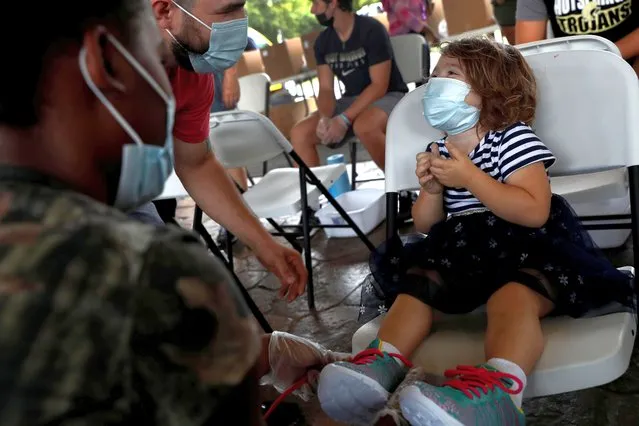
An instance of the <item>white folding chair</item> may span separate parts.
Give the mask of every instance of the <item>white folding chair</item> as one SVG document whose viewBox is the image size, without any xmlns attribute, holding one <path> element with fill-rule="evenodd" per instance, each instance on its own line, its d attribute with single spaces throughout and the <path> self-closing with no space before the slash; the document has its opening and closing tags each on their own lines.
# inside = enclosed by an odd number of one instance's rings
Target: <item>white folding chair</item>
<svg viewBox="0 0 639 426">
<path fill-rule="evenodd" d="M 620 51 L 617 46 L 611 41 L 602 37 L 593 35 L 581 35 L 579 36 L 572 36 L 550 39 L 522 44 L 516 46 L 522 53 L 525 56 L 536 53 L 541 53 L 555 51 L 578 50 L 599 50 L 608 51 L 621 57 Z"/>
<path fill-rule="evenodd" d="M 586 51 L 570 50 L 540 53 L 526 57 L 536 76 L 539 96 L 536 120 L 533 127 L 541 139 L 554 153 L 558 159 L 552 169 L 557 176 L 562 176 L 617 169 L 625 166 L 629 172 L 633 243 L 639 248 L 639 106 L 639 83 L 633 70 L 621 57 L 606 51 Z M 609 306 L 603 310 L 591 313 L 588 318 L 575 319 L 563 317 L 543 319 L 542 326 L 546 344 L 543 355 L 528 379 L 527 397 L 555 394 L 597 386 L 610 382 L 621 376 L 628 367 L 635 337 L 636 321 L 634 314 L 624 311 L 618 306 Z M 422 114 L 421 100 L 424 90 L 423 86 L 406 96 L 393 111 L 388 125 L 386 152 L 386 188 L 389 205 L 396 206 L 398 191 L 419 188 L 413 169 L 416 154 L 425 149 L 428 143 L 441 137 L 442 133 L 429 126 Z M 459 364 L 474 365 L 484 361 L 485 315 L 480 312 L 444 318 L 435 322 L 434 331 L 414 354 L 413 361 L 431 373 L 438 374 Z M 376 336 L 381 319 L 377 318 L 359 329 L 353 337 L 353 352 L 359 352 Z M 397 232 L 391 219 L 389 223 L 389 235 Z M 634 263 L 639 265 L 639 251 L 634 250 Z M 388 207 L 389 216 L 395 209 Z"/>
<path fill-rule="evenodd" d="M 603 248 L 611 248 L 623 245 L 630 234 L 630 230 L 616 228 L 617 225 L 622 225 L 628 221 L 620 220 L 620 216 L 629 214 L 630 208 L 626 170 L 623 168 L 615 170 L 611 170 L 595 173 L 573 176 L 552 177 L 553 189 L 556 193 L 562 195 L 571 205 L 584 221 L 584 225 L 598 245 Z M 572 36 L 524 44 L 516 46 L 525 57 L 541 53 L 572 50 L 602 50 L 621 56 L 619 50 L 613 42 L 600 36 L 584 35 L 586 36 Z"/>
<path fill-rule="evenodd" d="M 270 87 L 271 81 L 269 76 L 264 73 L 258 73 L 249 75 L 239 78 L 240 94 L 240 98 L 237 105 L 237 109 L 257 112 L 269 117 L 269 109 Z"/>
<path fill-rule="evenodd" d="M 403 79 L 406 85 L 422 83 L 428 75 L 430 68 L 430 62 L 429 55 L 425 50 L 427 43 L 424 37 L 418 34 L 409 34 L 390 37 L 394 59 L 399 69 Z M 355 190 L 358 183 L 381 180 L 381 178 L 357 181 L 356 165 L 357 163 L 357 144 L 360 142 L 358 138 L 354 137 L 349 142 L 350 146 L 351 168 L 351 189 Z"/>
<path fill-rule="evenodd" d="M 293 149 L 291 145 L 270 120 L 261 114 L 250 111 L 230 111 L 211 114 L 210 121 L 210 137 L 215 154 L 225 168 L 243 167 L 269 160 L 283 153 L 290 155 L 300 168 L 281 168 L 270 171 L 257 183 L 249 188 L 243 195 L 245 201 L 258 217 L 268 219 L 302 213 L 303 247 L 306 265 L 309 273 L 308 284 L 308 304 L 310 309 L 314 309 L 314 299 L 308 206 L 318 201 L 320 194 L 324 195 L 346 222 L 347 225 L 323 225 L 319 227 L 350 227 L 371 251 L 375 249 L 373 245 L 327 190 L 346 170 L 344 164 L 338 164 L 309 168 Z"/>
</svg>

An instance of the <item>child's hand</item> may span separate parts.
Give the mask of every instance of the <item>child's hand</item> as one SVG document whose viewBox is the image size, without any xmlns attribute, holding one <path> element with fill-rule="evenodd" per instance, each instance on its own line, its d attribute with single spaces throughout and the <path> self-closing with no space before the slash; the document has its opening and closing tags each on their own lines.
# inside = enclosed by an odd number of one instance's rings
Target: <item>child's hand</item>
<svg viewBox="0 0 639 426">
<path fill-rule="evenodd" d="M 432 152 L 422 152 L 417 155 L 417 160 L 416 173 L 421 187 L 427 192 L 431 194 L 441 194 L 443 191 L 443 185 L 431 174 L 430 170 L 433 158 L 439 158 L 439 152 L 437 144 L 433 144 Z"/>
<path fill-rule="evenodd" d="M 441 157 L 432 159 L 431 163 L 430 171 L 435 178 L 443 185 L 447 187 L 458 188 L 467 188 L 474 174 L 478 170 L 468 156 L 460 151 L 453 145 L 447 142 L 446 146 L 451 158 L 447 160 Z"/>
</svg>

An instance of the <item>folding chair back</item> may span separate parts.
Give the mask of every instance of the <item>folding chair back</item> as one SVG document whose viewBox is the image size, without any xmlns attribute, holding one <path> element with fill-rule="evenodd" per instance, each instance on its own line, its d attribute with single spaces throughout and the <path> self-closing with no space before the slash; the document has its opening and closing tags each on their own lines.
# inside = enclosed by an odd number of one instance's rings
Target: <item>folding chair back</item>
<svg viewBox="0 0 639 426">
<path fill-rule="evenodd" d="M 409 34 L 391 37 L 391 44 L 395 61 L 406 84 L 422 82 L 425 79 L 424 70 L 428 70 L 428 66 L 424 67 L 424 54 L 426 41 L 423 36 L 416 34 Z"/>
<path fill-rule="evenodd" d="M 558 160 L 550 170 L 553 176 L 570 175 L 619 168 L 639 163 L 639 87 L 637 77 L 631 67 L 618 55 L 602 50 L 543 51 L 526 57 L 535 74 L 538 87 L 538 104 L 536 118 L 533 127 L 538 136 L 553 152 Z M 408 189 L 417 189 L 418 185 L 414 172 L 415 155 L 426 148 L 427 144 L 442 137 L 443 133 L 431 127 L 423 117 L 422 97 L 426 87 L 420 87 L 403 98 L 390 115 L 387 132 L 386 157 L 386 192 L 395 192 Z"/>
<path fill-rule="evenodd" d="M 516 46 L 522 53 L 525 56 L 535 53 L 540 53 L 554 51 L 581 50 L 603 50 L 621 56 L 620 52 L 617 46 L 609 40 L 599 36 L 589 35 L 573 36 L 558 38 L 553 38 L 541 41 L 522 44 Z"/>
<path fill-rule="evenodd" d="M 270 77 L 264 73 L 258 73 L 245 76 L 239 79 L 240 93 L 240 98 L 237 107 L 240 110 L 246 110 L 260 113 L 268 116 L 268 112 L 270 87 Z"/>
<path fill-rule="evenodd" d="M 210 139 L 212 147 L 218 160 L 227 168 L 243 167 L 261 163 L 269 160 L 283 153 L 288 153 L 292 152 L 292 146 L 270 120 L 261 114 L 251 111 L 238 110 L 210 114 Z"/>
</svg>

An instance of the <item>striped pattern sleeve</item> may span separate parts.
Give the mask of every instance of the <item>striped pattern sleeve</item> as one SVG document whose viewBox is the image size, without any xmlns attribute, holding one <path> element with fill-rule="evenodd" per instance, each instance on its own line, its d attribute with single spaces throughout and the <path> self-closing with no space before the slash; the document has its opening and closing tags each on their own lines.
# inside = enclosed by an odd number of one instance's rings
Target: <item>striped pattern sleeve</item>
<svg viewBox="0 0 639 426">
<path fill-rule="evenodd" d="M 498 163 L 501 176 L 504 182 L 515 172 L 534 163 L 543 162 L 547 170 L 554 163 L 556 159 L 552 153 L 541 141 L 528 125 L 521 123 L 512 126 L 505 131 L 500 144 Z"/>
</svg>

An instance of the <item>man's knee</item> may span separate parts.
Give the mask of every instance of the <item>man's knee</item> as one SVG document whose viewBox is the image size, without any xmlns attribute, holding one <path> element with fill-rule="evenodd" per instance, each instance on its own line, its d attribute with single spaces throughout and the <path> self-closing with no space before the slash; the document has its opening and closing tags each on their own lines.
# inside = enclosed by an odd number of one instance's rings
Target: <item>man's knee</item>
<svg viewBox="0 0 639 426">
<path fill-rule="evenodd" d="M 316 124 L 316 118 L 312 115 L 295 124 L 291 130 L 290 134 L 292 143 L 310 143 L 316 143 L 316 138 L 315 134 L 317 125 Z"/>
<path fill-rule="evenodd" d="M 353 124 L 353 130 L 356 136 L 361 140 L 366 140 L 371 135 L 377 135 L 385 133 L 388 116 L 383 110 L 375 107 L 371 107 L 359 115 Z"/>
</svg>

